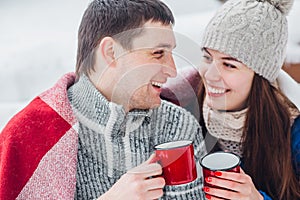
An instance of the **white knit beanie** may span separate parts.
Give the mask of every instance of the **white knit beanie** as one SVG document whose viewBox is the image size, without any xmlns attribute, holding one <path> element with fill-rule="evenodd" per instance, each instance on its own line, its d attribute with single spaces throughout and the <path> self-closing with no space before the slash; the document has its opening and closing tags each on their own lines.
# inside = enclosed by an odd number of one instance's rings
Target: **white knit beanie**
<svg viewBox="0 0 300 200">
<path fill-rule="evenodd" d="M 275 81 L 283 64 L 285 57 L 286 47 L 288 36 L 288 31 L 286 15 L 287 15 L 293 4 L 293 0 L 228 0 L 216 13 L 207 26 L 202 39 L 202 47 L 210 48 L 231 56 L 242 62 L 257 73 L 271 82 Z"/>
</svg>

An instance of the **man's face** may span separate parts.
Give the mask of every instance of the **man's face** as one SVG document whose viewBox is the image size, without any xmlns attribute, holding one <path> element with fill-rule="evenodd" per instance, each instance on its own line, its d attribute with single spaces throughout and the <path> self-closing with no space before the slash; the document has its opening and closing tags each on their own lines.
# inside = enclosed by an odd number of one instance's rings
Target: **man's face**
<svg viewBox="0 0 300 200">
<path fill-rule="evenodd" d="M 123 49 L 115 61 L 116 65 L 115 69 L 116 71 L 114 79 L 114 87 L 110 88 L 112 89 L 111 101 L 123 105 L 126 111 L 129 111 L 133 109 L 147 109 L 157 107 L 160 105 L 161 101 L 160 97 L 161 87 L 167 80 L 167 78 L 176 76 L 176 70 L 172 54 L 172 51 L 175 47 L 175 37 L 171 25 L 165 26 L 158 22 L 147 22 L 144 26 L 143 32 L 138 36 L 132 40 L 132 50 L 127 50 Z"/>
</svg>

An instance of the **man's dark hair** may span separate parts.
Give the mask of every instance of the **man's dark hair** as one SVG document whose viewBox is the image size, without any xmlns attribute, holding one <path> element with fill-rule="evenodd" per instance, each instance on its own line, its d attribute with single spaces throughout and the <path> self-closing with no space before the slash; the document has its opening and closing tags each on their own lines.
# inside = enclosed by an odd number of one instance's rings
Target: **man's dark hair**
<svg viewBox="0 0 300 200">
<path fill-rule="evenodd" d="M 89 5 L 84 14 L 79 28 L 78 37 L 78 43 L 76 67 L 77 78 L 82 73 L 88 74 L 93 69 L 95 56 L 94 50 L 101 40 L 105 37 L 112 37 L 118 41 L 124 48 L 129 49 L 131 48 L 131 43 L 132 39 L 142 32 L 133 30 L 140 28 L 148 21 L 152 20 L 154 22 L 160 22 L 165 25 L 174 24 L 174 18 L 171 11 L 164 3 L 159 0 L 94 0 Z M 126 32 L 126 37 L 120 35 L 124 32 Z"/>
</svg>

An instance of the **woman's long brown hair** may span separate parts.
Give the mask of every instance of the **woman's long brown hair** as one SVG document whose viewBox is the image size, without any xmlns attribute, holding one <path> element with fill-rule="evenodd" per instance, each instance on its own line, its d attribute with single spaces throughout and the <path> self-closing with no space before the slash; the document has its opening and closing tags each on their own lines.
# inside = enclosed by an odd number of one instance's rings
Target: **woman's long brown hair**
<svg viewBox="0 0 300 200">
<path fill-rule="evenodd" d="M 274 87 L 265 79 L 255 74 L 248 100 L 248 108 L 242 140 L 243 152 L 243 168 L 246 173 L 250 175 L 257 189 L 265 192 L 274 199 L 289 200 L 300 200 L 300 182 L 293 169 L 291 150 L 291 117 L 288 106 L 293 107 L 295 106 L 279 91 Z M 201 109 L 204 101 L 205 93 L 204 83 L 200 81 L 198 97 L 199 104 Z M 199 123 L 203 128 L 204 133 L 207 132 L 203 118 L 202 111 Z"/>
</svg>

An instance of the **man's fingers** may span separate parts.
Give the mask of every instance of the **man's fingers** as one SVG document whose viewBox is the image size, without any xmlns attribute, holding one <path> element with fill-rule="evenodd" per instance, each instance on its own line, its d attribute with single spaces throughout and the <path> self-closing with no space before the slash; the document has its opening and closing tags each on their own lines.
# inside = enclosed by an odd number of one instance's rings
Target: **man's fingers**
<svg viewBox="0 0 300 200">
<path fill-rule="evenodd" d="M 162 188 L 165 186 L 165 182 L 164 178 L 160 177 L 156 177 L 156 178 L 147 179 L 145 183 L 145 186 L 147 190 L 161 189 Z"/>
<path fill-rule="evenodd" d="M 154 153 L 147 159 L 149 160 L 145 161 L 145 164 L 149 164 L 157 162 L 159 160 L 155 153 Z"/>
<path fill-rule="evenodd" d="M 145 178 L 149 178 L 148 177 L 160 175 L 162 173 L 162 169 L 160 165 L 157 163 L 150 163 L 152 164 L 145 165 L 143 164 L 136 167 L 128 171 L 127 173 L 130 174 L 142 175 L 144 179 Z"/>
<path fill-rule="evenodd" d="M 157 189 L 149 191 L 148 191 L 145 196 L 145 199 L 158 199 L 163 196 L 163 190 L 161 189 Z"/>
<path fill-rule="evenodd" d="M 146 164 L 157 163 L 160 159 L 158 156 L 157 157 L 155 153 L 153 153 L 149 158 L 148 160 L 144 162 Z"/>
</svg>

